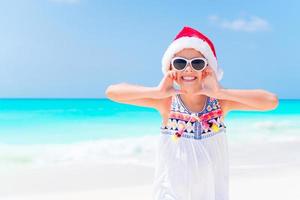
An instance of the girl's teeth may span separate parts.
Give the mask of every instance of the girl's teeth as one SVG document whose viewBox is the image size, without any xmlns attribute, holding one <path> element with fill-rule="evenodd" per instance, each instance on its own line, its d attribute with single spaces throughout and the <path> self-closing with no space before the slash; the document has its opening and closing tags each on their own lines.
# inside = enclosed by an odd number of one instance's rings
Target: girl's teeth
<svg viewBox="0 0 300 200">
<path fill-rule="evenodd" d="M 196 79 L 196 77 L 183 77 L 184 80 L 192 80 Z"/>
</svg>

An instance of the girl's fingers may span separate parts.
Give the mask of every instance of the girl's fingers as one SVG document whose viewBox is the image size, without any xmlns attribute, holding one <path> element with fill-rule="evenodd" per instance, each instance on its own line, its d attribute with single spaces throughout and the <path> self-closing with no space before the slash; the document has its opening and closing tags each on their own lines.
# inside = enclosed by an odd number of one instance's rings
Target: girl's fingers
<svg viewBox="0 0 300 200">
<path fill-rule="evenodd" d="M 173 80 L 176 80 L 176 72 L 174 70 L 172 76 L 173 74 Z"/>
<path fill-rule="evenodd" d="M 173 79 L 173 74 L 172 76 L 173 72 L 171 70 L 168 74 L 168 77 L 171 79 Z"/>
<path fill-rule="evenodd" d="M 172 78 L 172 71 L 169 71 L 167 75 L 169 78 Z"/>
<path fill-rule="evenodd" d="M 208 71 L 209 74 L 212 74 L 214 72 L 212 68 L 209 68 Z"/>
<path fill-rule="evenodd" d="M 175 72 L 175 78 L 176 82 L 178 79 L 178 74 L 179 73 Z"/>
</svg>

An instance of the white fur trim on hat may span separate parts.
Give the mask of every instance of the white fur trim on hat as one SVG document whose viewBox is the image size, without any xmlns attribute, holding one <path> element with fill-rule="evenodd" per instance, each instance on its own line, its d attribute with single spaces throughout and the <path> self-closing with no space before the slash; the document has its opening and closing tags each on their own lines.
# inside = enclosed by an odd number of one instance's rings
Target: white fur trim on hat
<svg viewBox="0 0 300 200">
<path fill-rule="evenodd" d="M 162 71 L 164 74 L 168 71 L 170 64 L 171 60 L 175 54 L 185 48 L 192 48 L 202 53 L 204 57 L 208 60 L 208 63 L 212 68 L 215 72 L 216 76 L 219 82 L 222 78 L 224 73 L 222 68 L 218 68 L 218 65 L 217 60 L 213 53 L 213 52 L 208 44 L 208 43 L 201 39 L 194 37 L 186 37 L 186 36 L 177 39 L 171 43 L 165 52 L 162 59 Z"/>
</svg>

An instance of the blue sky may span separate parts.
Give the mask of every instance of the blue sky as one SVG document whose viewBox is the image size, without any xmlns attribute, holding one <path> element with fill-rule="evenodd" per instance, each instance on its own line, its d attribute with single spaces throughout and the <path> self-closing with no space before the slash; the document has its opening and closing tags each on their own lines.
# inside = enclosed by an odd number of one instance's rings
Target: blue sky
<svg viewBox="0 0 300 200">
<path fill-rule="evenodd" d="M 125 82 L 147 86 L 157 86 L 162 78 L 161 65 L 161 58 L 167 47 L 183 26 L 190 26 L 199 30 L 210 37 L 215 45 L 219 64 L 224 70 L 224 75 L 221 83 L 223 87 L 235 89 L 264 89 L 275 93 L 281 98 L 300 98 L 300 71 L 299 40 L 300 30 L 299 17 L 300 3 L 295 0 L 289 1 L 249 1 L 245 2 L 235 1 L 177 1 L 116 1 L 68 0 L 36 0 L 18 1 L 0 1 L 0 97 L 5 98 L 103 98 L 105 90 L 110 84 Z"/>
</svg>

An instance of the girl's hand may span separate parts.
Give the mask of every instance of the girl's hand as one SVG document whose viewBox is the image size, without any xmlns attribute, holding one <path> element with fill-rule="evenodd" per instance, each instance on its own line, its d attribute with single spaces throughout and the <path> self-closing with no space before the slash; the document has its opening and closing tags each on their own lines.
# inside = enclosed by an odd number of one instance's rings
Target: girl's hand
<svg viewBox="0 0 300 200">
<path fill-rule="evenodd" d="M 221 88 L 221 86 L 218 81 L 216 75 L 214 71 L 211 67 L 208 66 L 206 70 L 205 70 L 203 74 L 202 85 L 197 93 L 198 94 L 204 94 L 204 95 L 212 97 L 217 98 L 218 95 Z"/>
<path fill-rule="evenodd" d="M 160 83 L 157 87 L 158 91 L 158 97 L 156 98 L 164 98 L 175 95 L 176 94 L 182 94 L 186 92 L 182 90 L 178 90 L 173 87 L 173 81 L 177 81 L 178 79 L 178 73 L 175 71 L 168 71 L 163 78 Z"/>
</svg>

